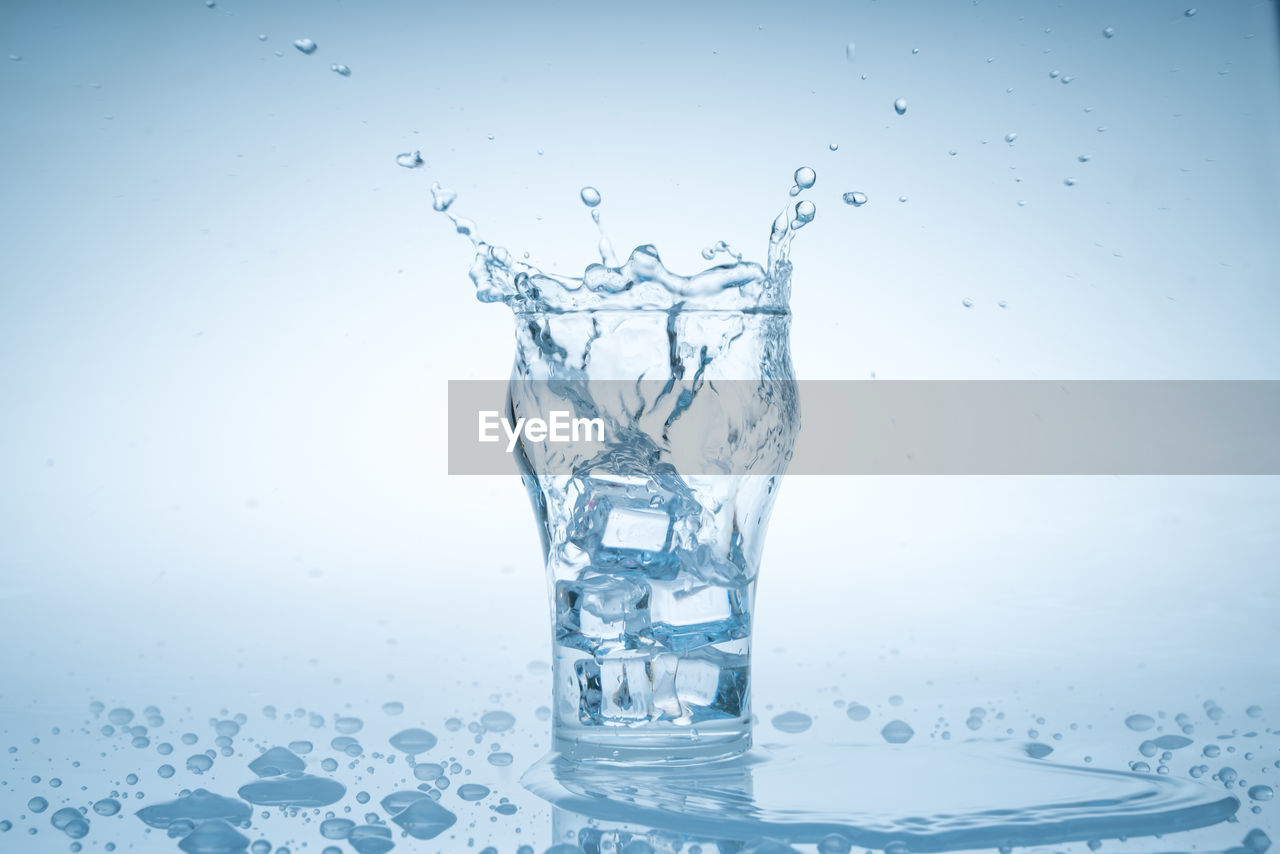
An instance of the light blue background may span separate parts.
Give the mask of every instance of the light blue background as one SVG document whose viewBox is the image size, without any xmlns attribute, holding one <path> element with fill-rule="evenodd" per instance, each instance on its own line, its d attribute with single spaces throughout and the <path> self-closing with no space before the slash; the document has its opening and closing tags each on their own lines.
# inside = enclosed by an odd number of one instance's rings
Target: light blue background
<svg viewBox="0 0 1280 854">
<path fill-rule="evenodd" d="M 815 167 L 818 216 L 794 245 L 794 360 L 801 378 L 1280 379 L 1280 69 L 1275 2 L 1165 3 L 434 4 L 188 1 L 158 3 L 4 3 L 0 13 L 0 75 L 0 650 L 0 738 L 15 742 L 83 719 L 86 702 L 191 707 L 194 719 L 271 704 L 374 712 L 384 699 L 401 699 L 426 722 L 479 709 L 549 650 L 535 526 L 515 480 L 445 477 L 445 381 L 507 376 L 512 352 L 508 312 L 476 303 L 465 275 L 470 248 L 430 207 L 429 182 L 451 185 L 485 237 L 565 273 L 590 261 L 594 229 L 576 194 L 585 183 L 602 190 L 604 223 L 619 249 L 652 241 L 673 269 L 694 270 L 700 249 L 723 238 L 758 259 L 797 165 Z M 857 738 L 831 700 L 906 696 L 922 724 L 992 701 L 1022 713 L 1116 726 L 1131 711 L 1198 709 L 1201 702 L 1280 707 L 1279 490 L 1273 478 L 910 478 L 790 478 L 775 511 L 758 604 L 756 706 L 830 716 L 830 738 Z M 32 787 L 9 783 L 0 804 L 24 804 Z M 427 165 L 406 171 L 394 156 L 418 148 Z M 857 210 L 839 201 L 851 189 L 871 197 Z M 291 45 L 304 35 L 320 46 L 308 57 Z M 520 696 L 537 706 L 542 682 Z"/>
</svg>

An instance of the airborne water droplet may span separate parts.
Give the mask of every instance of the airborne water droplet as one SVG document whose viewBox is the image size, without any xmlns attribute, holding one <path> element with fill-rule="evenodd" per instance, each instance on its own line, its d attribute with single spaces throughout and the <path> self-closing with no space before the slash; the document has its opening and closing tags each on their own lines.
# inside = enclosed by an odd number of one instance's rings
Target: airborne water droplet
<svg viewBox="0 0 1280 854">
<path fill-rule="evenodd" d="M 442 187 L 439 183 L 433 183 L 431 189 L 433 209 L 438 212 L 445 212 L 457 198 L 457 194 L 450 189 Z"/>
<path fill-rule="evenodd" d="M 830 143 L 828 147 L 830 151 L 837 151 L 839 147 L 838 143 Z"/>
<path fill-rule="evenodd" d="M 845 51 L 846 60 L 852 62 L 854 59 L 856 46 L 854 42 L 848 42 Z"/>
<path fill-rule="evenodd" d="M 264 33 L 257 35 L 258 40 L 261 41 L 265 41 L 268 39 L 268 35 Z"/>
<path fill-rule="evenodd" d="M 1105 38 L 1109 39 L 1114 36 L 1114 29 L 1108 26 L 1103 29 L 1102 32 Z"/>
<path fill-rule="evenodd" d="M 905 743 L 913 737 L 914 731 L 906 722 L 899 720 L 892 720 L 882 728 L 881 734 L 885 741 L 892 744 L 900 744 Z"/>
<path fill-rule="evenodd" d="M 802 200 L 795 205 L 795 220 L 793 224 L 793 228 L 799 228 L 812 221 L 816 213 L 816 206 L 810 200 Z"/>
<path fill-rule="evenodd" d="M 966 298 L 962 299 L 962 304 L 965 308 L 969 308 L 973 307 L 973 300 Z"/>
<path fill-rule="evenodd" d="M 903 98 L 899 98 L 894 101 L 893 105 L 895 110 L 898 115 L 904 115 L 907 109 L 907 101 Z"/>
<path fill-rule="evenodd" d="M 301 38 L 294 41 L 294 46 L 303 53 L 309 55 L 315 52 L 317 48 L 317 46 L 315 42 L 309 38 Z"/>
<path fill-rule="evenodd" d="M 422 166 L 424 162 L 418 150 L 411 153 L 402 153 L 396 156 L 396 163 L 401 166 L 407 168 L 416 168 Z"/>
<path fill-rule="evenodd" d="M 1084 163 L 1091 161 L 1091 155 L 1087 154 L 1082 154 L 1077 157 L 1079 162 Z"/>
<path fill-rule="evenodd" d="M 1016 140 L 1017 136 L 1017 132 L 1011 132 L 1005 135 L 1005 141 L 1010 144 L 1011 144 Z"/>
<path fill-rule="evenodd" d="M 351 74 L 351 71 L 349 67 L 343 64 L 332 64 L 330 67 L 331 71 L 348 78 Z"/>
<path fill-rule="evenodd" d="M 601 196 L 598 190 L 592 186 L 583 186 L 580 191 L 580 197 L 583 203 L 589 208 L 593 208 L 599 205 L 601 201 Z"/>
<path fill-rule="evenodd" d="M 1064 184 L 1069 187 L 1076 185 L 1076 179 L 1073 177 L 1068 177 L 1064 179 Z"/>
<path fill-rule="evenodd" d="M 794 174 L 795 185 L 802 190 L 808 189 L 814 186 L 816 179 L 816 173 L 811 167 L 799 167 Z"/>
<path fill-rule="evenodd" d="M 867 201 L 867 197 L 864 193 L 857 191 L 851 191 L 843 194 L 842 198 L 845 203 L 852 206 L 857 207 L 864 205 Z"/>
<path fill-rule="evenodd" d="M 1193 7 L 1185 9 L 1184 16 L 1189 18 L 1195 16 L 1197 13 L 1197 8 Z"/>
</svg>

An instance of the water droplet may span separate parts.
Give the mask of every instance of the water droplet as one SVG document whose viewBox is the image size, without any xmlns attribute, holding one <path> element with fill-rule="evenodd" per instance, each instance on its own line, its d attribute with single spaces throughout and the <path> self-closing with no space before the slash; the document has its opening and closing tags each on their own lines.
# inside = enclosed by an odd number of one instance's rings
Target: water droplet
<svg viewBox="0 0 1280 854">
<path fill-rule="evenodd" d="M 903 98 L 898 98 L 893 103 L 893 107 L 898 115 L 904 115 L 907 109 L 907 101 Z"/>
<path fill-rule="evenodd" d="M 268 40 L 268 35 L 264 33 L 257 35 L 258 40 L 264 42 Z"/>
<path fill-rule="evenodd" d="M 905 203 L 908 201 L 908 197 L 905 195 L 900 195 L 897 200 L 901 203 Z"/>
<path fill-rule="evenodd" d="M 330 70 L 342 76 L 347 77 L 351 76 L 351 71 L 349 67 L 344 64 L 336 63 L 330 65 Z"/>
<path fill-rule="evenodd" d="M 206 7 L 211 9 L 215 8 L 216 4 L 215 0 L 205 0 Z"/>
<path fill-rule="evenodd" d="M 437 739 L 431 732 L 418 728 L 410 728 L 393 735 L 389 740 L 390 744 L 401 752 L 411 755 L 426 752 L 436 745 Z"/>
<path fill-rule="evenodd" d="M 38 796 L 29 799 L 27 806 L 31 811 L 38 814 L 43 812 L 48 806 L 48 802 L 45 798 Z"/>
<path fill-rule="evenodd" d="M 1063 184 L 1069 187 L 1075 186 L 1077 180 L 1073 177 L 1065 177 Z"/>
<path fill-rule="evenodd" d="M 294 41 L 294 46 L 303 53 L 309 55 L 315 52 L 317 48 L 317 46 L 315 42 L 309 38 L 301 38 Z"/>
<path fill-rule="evenodd" d="M 1127 717 L 1124 722 L 1129 729 L 1138 732 L 1149 730 L 1155 725 L 1155 720 L 1151 716 L 1143 714 L 1134 714 Z"/>
<path fill-rule="evenodd" d="M 484 785 L 476 784 L 462 784 L 457 790 L 457 795 L 464 800 L 471 801 L 476 801 L 484 798 L 490 793 L 490 789 Z"/>
<path fill-rule="evenodd" d="M 126 725 L 132 721 L 134 714 L 132 710 L 125 708 L 118 708 L 111 710 L 108 714 L 108 718 L 111 723 L 120 726 Z"/>
<path fill-rule="evenodd" d="M 787 711 L 773 717 L 771 722 L 774 728 L 782 732 L 795 734 L 808 730 L 812 724 L 812 719 L 809 715 L 796 711 Z"/>
<path fill-rule="evenodd" d="M 9 60 L 15 62 L 21 61 L 23 57 L 17 54 L 9 54 L 8 57 Z"/>
<path fill-rule="evenodd" d="M 93 804 L 93 810 L 98 814 L 104 816 L 109 816 L 114 815 L 120 811 L 121 807 L 119 802 L 110 798 L 105 798 L 98 801 Z"/>
<path fill-rule="evenodd" d="M 213 761 L 208 755 L 202 753 L 193 755 L 186 760 L 186 768 L 190 771 L 197 774 L 201 774 L 208 770 L 212 767 Z"/>
<path fill-rule="evenodd" d="M 242 786 L 237 793 L 242 800 L 261 806 L 299 807 L 313 807 L 324 806 L 337 802 L 346 794 L 346 787 L 335 780 L 299 772 L 291 772 L 281 776 L 265 778 Z"/>
<path fill-rule="evenodd" d="M 795 219 L 791 222 L 792 228 L 798 229 L 812 221 L 816 213 L 816 206 L 810 200 L 802 200 L 795 205 Z"/>
<path fill-rule="evenodd" d="M 900 744 L 905 743 L 913 737 L 914 731 L 906 722 L 899 720 L 893 720 L 886 724 L 881 730 L 881 734 L 885 741 L 892 744 Z"/>
<path fill-rule="evenodd" d="M 1005 141 L 1010 144 L 1011 144 L 1016 140 L 1017 136 L 1017 132 L 1011 132 L 1005 135 Z"/>
<path fill-rule="evenodd" d="M 1065 85 L 1073 81 L 1074 77 L 1072 76 L 1063 76 L 1060 82 Z"/>
<path fill-rule="evenodd" d="M 1060 71 L 1056 70 L 1052 70 L 1049 74 L 1051 79 L 1057 79 L 1060 75 Z"/>
<path fill-rule="evenodd" d="M 857 207 L 864 205 L 867 201 L 867 197 L 864 193 L 857 191 L 851 191 L 843 194 L 842 198 L 845 203 L 852 206 Z"/>
<path fill-rule="evenodd" d="M 404 704 L 398 701 L 390 701 L 382 704 L 382 710 L 385 714 L 394 716 L 402 714 L 404 710 Z"/>
<path fill-rule="evenodd" d="M 162 764 L 157 770 L 157 775 L 164 779 L 167 779 L 173 776 L 175 772 L 174 766 L 167 764 Z"/>
<path fill-rule="evenodd" d="M 510 766 L 513 762 L 513 755 L 506 752 L 493 752 L 487 758 L 489 764 L 499 767 L 503 767 Z"/>
<path fill-rule="evenodd" d="M 913 48 L 911 52 L 913 56 L 914 55 L 917 55 L 919 52 L 919 48 Z"/>
<path fill-rule="evenodd" d="M 1091 159 L 1091 155 L 1087 154 L 1082 154 L 1077 157 L 1078 162 L 1083 163 L 1088 163 Z"/>
<path fill-rule="evenodd" d="M 973 305 L 972 299 L 964 298 L 962 302 L 963 307 L 967 308 L 971 308 Z"/>
<path fill-rule="evenodd" d="M 1184 16 L 1189 18 L 1194 16 L 1198 13 L 1198 8 L 1192 7 L 1185 10 Z"/>
<path fill-rule="evenodd" d="M 363 727 L 363 721 L 355 717 L 339 717 L 334 720 L 334 728 L 340 733 L 349 735 L 359 732 Z"/>
<path fill-rule="evenodd" d="M 512 728 L 515 722 L 514 716 L 507 712 L 502 710 L 495 710 L 484 713 L 481 717 L 480 724 L 487 732 L 504 732 Z"/>
<path fill-rule="evenodd" d="M 430 797 L 424 797 L 416 800 L 398 814 L 394 816 L 392 820 L 414 838 L 423 840 L 432 839 L 456 823 L 456 817 L 453 813 L 441 806 Z M 352 845 L 356 847 L 353 840 Z"/>
<path fill-rule="evenodd" d="M 1272 799 L 1274 795 L 1273 789 L 1267 785 L 1256 785 L 1248 789 L 1248 794 L 1251 799 L 1257 801 L 1268 801 Z"/>
<path fill-rule="evenodd" d="M 819 854 L 847 854 L 851 851 L 852 845 L 848 839 L 838 833 L 834 833 L 822 838 L 819 842 L 817 848 Z"/>
<path fill-rule="evenodd" d="M 811 167 L 800 167 L 795 171 L 794 176 L 795 186 L 802 190 L 808 189 L 814 186 L 816 182 L 816 173 Z"/>
<path fill-rule="evenodd" d="M 1262 717 L 1264 710 L 1259 705 L 1251 705 L 1246 710 L 1246 714 L 1251 718 L 1257 719 Z"/>
<path fill-rule="evenodd" d="M 439 183 L 433 183 L 431 187 L 431 192 L 433 203 L 433 210 L 440 212 L 447 211 L 457 198 L 457 194 L 450 189 L 442 187 Z"/>
<path fill-rule="evenodd" d="M 839 147 L 838 143 L 833 142 L 828 145 L 829 151 L 837 151 Z"/>
<path fill-rule="evenodd" d="M 1109 26 L 1103 29 L 1102 32 L 1105 38 L 1109 39 L 1114 36 L 1114 29 Z"/>
<path fill-rule="evenodd" d="M 583 186 L 580 191 L 580 197 L 583 203 L 589 208 L 593 208 L 599 205 L 601 201 L 601 196 L 598 190 L 591 186 Z"/>
<path fill-rule="evenodd" d="M 854 61 L 856 46 L 854 42 L 848 42 L 845 51 L 846 60 L 850 62 Z"/>
</svg>

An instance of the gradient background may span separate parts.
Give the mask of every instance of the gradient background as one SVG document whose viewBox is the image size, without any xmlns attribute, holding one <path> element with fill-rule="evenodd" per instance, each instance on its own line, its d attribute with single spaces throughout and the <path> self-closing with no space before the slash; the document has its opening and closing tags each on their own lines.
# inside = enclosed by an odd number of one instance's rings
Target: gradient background
<svg viewBox="0 0 1280 854">
<path fill-rule="evenodd" d="M 818 216 L 794 244 L 794 361 L 802 379 L 1280 379 L 1280 70 L 1275 2 L 1166 3 L 1127 3 L 445 4 L 187 1 L 2 4 L 0 90 L 0 730 L 13 743 L 84 717 L 87 702 L 254 711 L 264 704 L 375 713 L 382 700 L 400 699 L 426 722 L 478 709 L 525 677 L 530 710 L 546 686 L 524 663 L 550 651 L 536 529 L 517 480 L 445 476 L 445 381 L 507 376 L 512 352 L 509 313 L 476 303 L 465 274 L 471 249 L 429 205 L 432 179 L 453 187 L 483 235 L 558 271 L 577 272 L 590 260 L 595 231 L 576 194 L 584 183 L 602 190 L 604 222 L 619 250 L 652 241 L 673 269 L 696 269 L 699 249 L 723 238 L 758 259 L 797 165 L 815 167 Z M 1280 484 L 1273 478 L 804 478 L 789 478 L 775 511 L 757 605 L 756 709 L 795 708 L 830 720 L 832 737 L 862 737 L 831 701 L 905 696 L 922 724 L 993 701 L 1021 714 L 1116 728 L 1127 713 L 1280 705 Z M 0 786 L 0 819 L 28 799 L 30 785 Z M 394 156 L 417 148 L 426 166 L 406 171 Z M 857 210 L 839 201 L 851 189 L 871 197 Z M 320 46 L 308 57 L 291 45 L 304 35 Z M 544 725 L 515 710 L 536 742 Z"/>
</svg>

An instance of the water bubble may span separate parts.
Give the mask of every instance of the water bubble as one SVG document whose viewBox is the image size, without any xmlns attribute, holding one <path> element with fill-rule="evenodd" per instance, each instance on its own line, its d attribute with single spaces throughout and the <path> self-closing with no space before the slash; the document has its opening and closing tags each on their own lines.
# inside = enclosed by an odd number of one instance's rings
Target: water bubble
<svg viewBox="0 0 1280 854">
<path fill-rule="evenodd" d="M 66 807 L 58 810 L 51 815 L 50 822 L 56 829 L 65 830 L 72 822 L 81 820 L 82 814 L 76 809 L 70 807 Z"/>
<path fill-rule="evenodd" d="M 870 714 L 870 708 L 858 703 L 854 702 L 849 704 L 846 712 L 848 717 L 852 720 L 857 721 L 862 721 L 868 718 Z"/>
<path fill-rule="evenodd" d="M 48 806 L 48 802 L 45 798 L 38 796 L 29 799 L 27 806 L 33 813 L 42 813 Z"/>
<path fill-rule="evenodd" d="M 897 98 L 893 103 L 894 110 L 899 115 L 905 114 L 907 107 L 907 101 L 903 98 Z"/>
<path fill-rule="evenodd" d="M 853 41 L 846 44 L 845 52 L 846 60 L 852 62 L 855 56 L 856 45 Z"/>
<path fill-rule="evenodd" d="M 1193 7 L 1185 9 L 1184 16 L 1189 18 L 1195 16 L 1197 13 L 1197 8 Z"/>
<path fill-rule="evenodd" d="M 1257 719 L 1262 717 L 1264 710 L 1259 705 L 1251 705 L 1246 710 L 1246 714 L 1251 718 Z"/>
<path fill-rule="evenodd" d="M 163 764 L 157 769 L 157 773 L 161 778 L 166 779 L 170 778 L 174 775 L 175 771 L 174 767 L 169 764 Z"/>
<path fill-rule="evenodd" d="M 1017 132 L 1011 132 L 1006 134 L 1004 138 L 1007 143 L 1012 144 L 1016 140 L 1017 136 Z"/>
<path fill-rule="evenodd" d="M 1274 795 L 1273 789 L 1267 785 L 1256 785 L 1248 789 L 1248 794 L 1251 799 L 1257 801 L 1268 801 L 1272 799 Z"/>
<path fill-rule="evenodd" d="M 0 832 L 8 832 L 12 827 L 12 823 L 7 820 L 0 820 Z"/>
<path fill-rule="evenodd" d="M 848 205 L 859 207 L 865 204 L 868 200 L 866 194 L 858 191 L 849 191 L 842 195 L 843 201 Z"/>
<path fill-rule="evenodd" d="M 132 710 L 125 708 L 117 708 L 112 710 L 108 714 L 108 720 L 113 724 L 117 726 L 122 726 L 126 725 L 132 721 L 134 714 Z"/>
<path fill-rule="evenodd" d="M 812 719 L 809 715 L 796 711 L 787 711 L 773 717 L 771 722 L 774 728 L 782 732 L 795 734 L 808 730 L 812 724 Z"/>
<path fill-rule="evenodd" d="M 247 849 L 249 840 L 228 823 L 220 819 L 213 819 L 202 822 L 183 838 L 179 845 L 182 850 L 191 854 L 201 854 L 205 852 L 237 852 Z"/>
<path fill-rule="evenodd" d="M 1155 724 L 1155 720 L 1151 716 L 1143 714 L 1134 714 L 1127 717 L 1124 723 L 1131 730 L 1140 732 L 1151 729 Z"/>
<path fill-rule="evenodd" d="M 186 762 L 186 768 L 190 771 L 197 774 L 201 774 L 208 770 L 212 767 L 213 761 L 208 755 L 203 753 L 193 755 L 188 758 Z"/>
<path fill-rule="evenodd" d="M 813 202 L 806 200 L 802 200 L 795 205 L 795 227 L 800 227 L 812 221 L 816 214 L 816 207 Z"/>
<path fill-rule="evenodd" d="M 799 167 L 794 174 L 795 186 L 803 190 L 813 187 L 816 182 L 816 173 L 811 167 Z"/>
<path fill-rule="evenodd" d="M 510 766 L 513 762 L 513 754 L 505 752 L 493 752 L 487 757 L 487 761 L 492 765 L 498 767 L 503 767 Z"/>
<path fill-rule="evenodd" d="M 327 757 L 321 761 L 321 768 L 327 772 L 332 773 L 337 769 L 338 765 L 337 761 L 331 757 Z"/>
<path fill-rule="evenodd" d="M 182 743 L 186 745 L 194 745 L 198 740 L 198 736 L 195 734 L 190 732 L 182 734 L 181 739 Z"/>
<path fill-rule="evenodd" d="M 892 720 L 881 729 L 881 734 L 885 741 L 892 744 L 900 744 L 905 743 L 913 737 L 914 731 L 906 722 L 899 720 Z"/>
<path fill-rule="evenodd" d="M 580 197 L 583 203 L 589 208 L 593 208 L 599 205 L 601 201 L 601 196 L 598 190 L 591 186 L 583 186 L 580 191 Z"/>
<path fill-rule="evenodd" d="M 317 48 L 317 46 L 315 42 L 309 38 L 301 38 L 294 41 L 294 46 L 303 53 L 309 55 L 315 52 Z"/>
<path fill-rule="evenodd" d="M 1034 742 L 1026 745 L 1025 752 L 1028 756 L 1034 759 L 1042 759 L 1054 752 L 1051 746 L 1038 742 Z"/>
<path fill-rule="evenodd" d="M 1109 26 L 1103 29 L 1102 32 L 1105 38 L 1109 39 L 1114 36 L 1114 29 Z"/>
<path fill-rule="evenodd" d="M 396 701 L 390 701 L 382 704 L 382 710 L 385 714 L 394 716 L 402 714 L 404 710 L 404 706 L 403 703 Z"/>
<path fill-rule="evenodd" d="M 330 65 L 330 70 L 342 76 L 347 77 L 351 76 L 351 71 L 349 67 L 344 64 L 336 63 Z"/>
<path fill-rule="evenodd" d="M 1063 182 L 1065 186 L 1072 187 L 1070 186 L 1075 186 L 1077 180 L 1073 177 L 1066 177 Z"/>
</svg>

